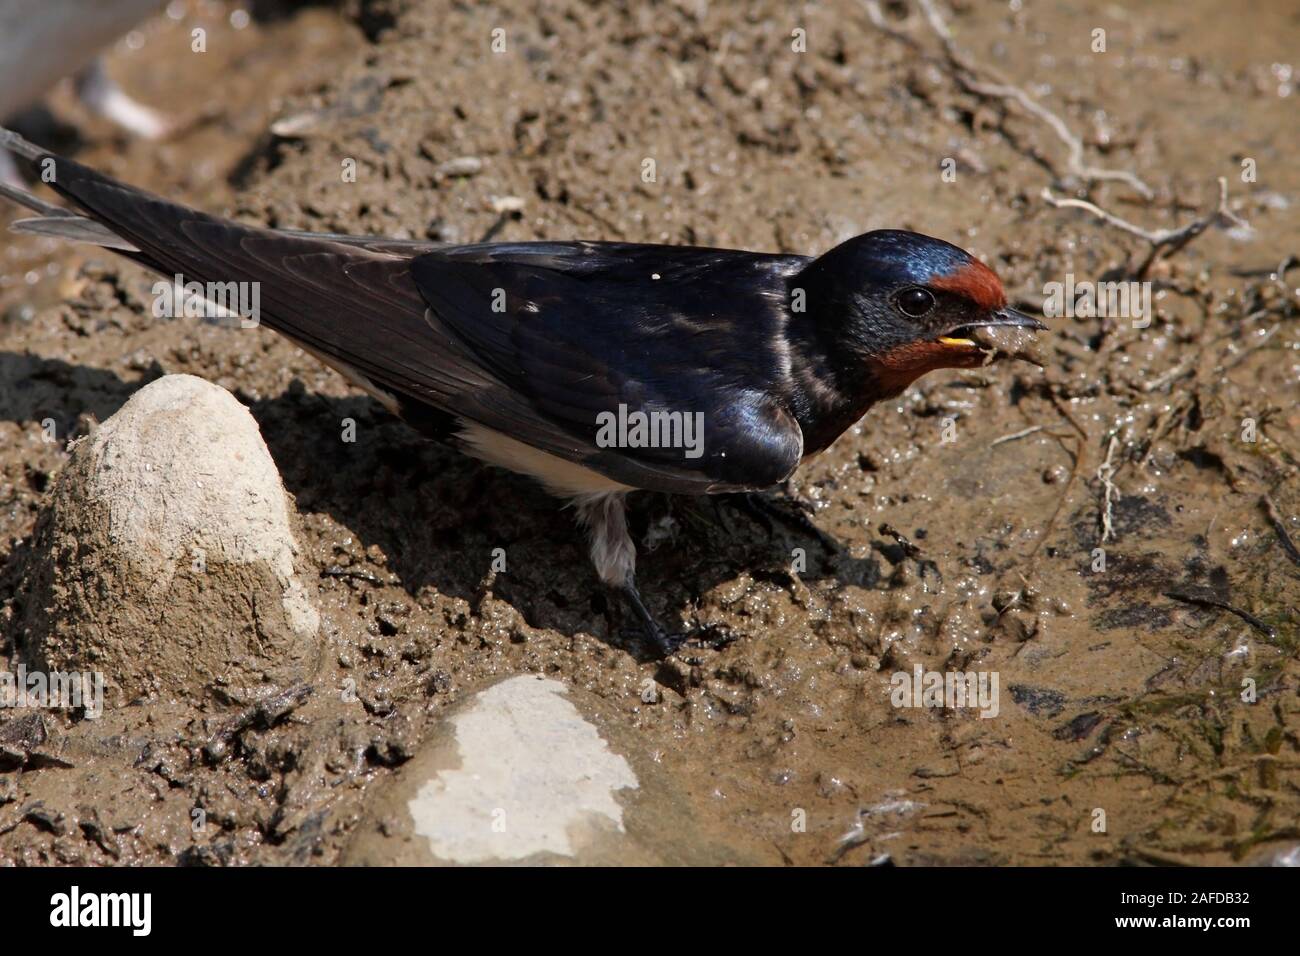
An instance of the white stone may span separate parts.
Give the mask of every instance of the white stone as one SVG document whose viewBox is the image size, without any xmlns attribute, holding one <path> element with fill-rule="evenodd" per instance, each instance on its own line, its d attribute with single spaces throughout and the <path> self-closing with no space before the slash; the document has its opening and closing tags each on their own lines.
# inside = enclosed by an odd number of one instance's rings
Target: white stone
<svg viewBox="0 0 1300 956">
<path fill-rule="evenodd" d="M 450 719 L 462 766 L 439 772 L 423 784 L 409 806 L 416 833 L 428 839 L 431 852 L 438 858 L 460 863 L 519 860 L 544 851 L 575 858 L 574 833 L 590 829 L 594 818 L 602 818 L 623 833 L 623 808 L 613 796 L 618 789 L 638 787 L 638 780 L 625 759 L 615 753 L 565 696 L 565 684 L 536 676 L 520 676 L 499 683 L 476 697 L 470 706 Z"/>
</svg>

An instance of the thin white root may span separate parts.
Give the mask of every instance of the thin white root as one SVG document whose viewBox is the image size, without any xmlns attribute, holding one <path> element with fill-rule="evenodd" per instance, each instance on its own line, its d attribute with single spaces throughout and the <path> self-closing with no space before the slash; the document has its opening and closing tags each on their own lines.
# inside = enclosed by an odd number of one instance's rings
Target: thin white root
<svg viewBox="0 0 1300 956">
<path fill-rule="evenodd" d="M 1089 213 L 1108 225 L 1145 240 L 1152 247 L 1147 259 L 1137 271 L 1138 276 L 1143 276 L 1163 249 L 1166 257 L 1182 249 L 1212 225 L 1221 224 L 1248 228 L 1248 224 L 1228 208 L 1227 179 L 1219 176 L 1217 204 L 1204 215 L 1181 227 L 1170 229 L 1147 229 L 1132 223 L 1086 200 L 1057 197 L 1045 186 L 1039 195 L 1053 208 L 1077 208 Z"/>
<path fill-rule="evenodd" d="M 1015 102 L 1022 109 L 1048 126 L 1067 149 L 1065 173 L 1087 183 L 1106 181 L 1124 182 L 1146 199 L 1152 199 L 1155 194 L 1151 187 L 1130 170 L 1114 170 L 1086 164 L 1083 141 L 1072 132 L 1062 118 L 1019 87 L 996 78 L 992 81 L 980 78 L 980 69 L 958 48 L 950 28 L 932 0 L 916 0 L 928 24 L 938 38 L 955 79 L 964 90 L 981 98 Z M 887 23 L 877 0 L 864 0 L 864 9 L 873 25 L 894 37 L 912 43 L 916 42 Z M 993 75 L 993 71 L 983 68 L 983 72 Z"/>
</svg>

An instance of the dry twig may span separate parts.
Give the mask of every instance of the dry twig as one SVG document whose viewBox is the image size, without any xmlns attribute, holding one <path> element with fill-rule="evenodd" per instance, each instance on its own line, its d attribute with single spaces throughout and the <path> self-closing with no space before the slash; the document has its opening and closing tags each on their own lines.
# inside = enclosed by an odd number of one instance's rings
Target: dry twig
<svg viewBox="0 0 1300 956">
<path fill-rule="evenodd" d="M 1117 181 L 1126 183 L 1147 200 L 1153 198 L 1155 192 L 1132 171 L 1108 169 L 1086 164 L 1083 141 L 1071 131 L 1063 119 L 1019 87 L 1004 81 L 991 70 L 977 67 L 957 46 L 951 30 L 932 0 L 917 0 L 927 23 L 939 39 L 954 79 L 967 92 L 980 98 L 1014 102 L 1023 110 L 1048 126 L 1067 148 L 1064 176 L 1054 168 L 1053 172 L 1059 180 L 1070 176 L 1086 182 Z M 877 0 L 864 0 L 864 8 L 873 25 L 892 36 L 916 47 L 915 41 L 891 26 L 885 18 Z M 995 76 L 994 82 L 980 77 L 981 69 L 987 74 Z"/>
<path fill-rule="evenodd" d="M 1004 443 L 1020 439 L 1043 430 L 1045 426 L 1041 425 L 1034 425 L 1019 431 L 999 437 L 990 443 L 990 447 L 995 447 Z"/>
<path fill-rule="evenodd" d="M 1263 494 L 1260 500 L 1260 504 L 1276 533 L 1280 544 L 1287 557 L 1294 563 L 1300 566 L 1300 551 L 1292 540 L 1286 528 L 1283 518 L 1269 494 Z"/>
<path fill-rule="evenodd" d="M 1021 110 L 1045 124 L 1066 147 L 1067 154 L 1063 170 L 1055 168 L 1047 157 L 1040 157 L 1059 181 L 1074 178 L 1086 184 L 1109 181 L 1125 183 L 1147 200 L 1154 198 L 1154 190 L 1132 171 L 1111 169 L 1087 164 L 1083 140 L 1073 132 L 1063 118 L 1016 85 L 1003 81 L 992 69 L 978 66 L 958 48 L 951 29 L 933 0 L 916 0 L 926 22 L 939 39 L 950 73 L 963 90 L 979 98 L 1016 103 Z M 1146 240 L 1152 249 L 1135 274 L 1141 279 L 1158 258 L 1170 256 L 1183 248 L 1212 225 L 1224 223 L 1248 228 L 1247 223 L 1227 208 L 1227 179 L 1219 178 L 1219 202 L 1212 211 L 1184 226 L 1173 229 L 1149 230 L 1129 222 L 1086 200 L 1057 197 L 1046 187 L 1040 195 L 1055 208 L 1072 207 L 1088 211 L 1109 225 Z M 894 27 L 886 20 L 878 0 L 864 0 L 864 8 L 871 23 L 878 29 L 916 49 L 920 46 L 916 40 Z M 980 74 L 995 77 L 991 81 Z"/>
<path fill-rule="evenodd" d="M 1139 278 L 1143 277 L 1157 258 L 1170 256 L 1182 249 L 1212 225 L 1225 224 L 1246 227 L 1247 223 L 1227 208 L 1227 178 L 1218 178 L 1218 201 L 1214 208 L 1201 217 L 1179 228 L 1150 230 L 1134 224 L 1086 200 L 1057 197 L 1045 186 L 1040 195 L 1053 208 L 1076 208 L 1088 212 L 1107 224 L 1144 240 L 1152 246 L 1149 254 L 1134 274 Z"/>
<path fill-rule="evenodd" d="M 1166 597 L 1186 603 L 1228 611 L 1240 618 L 1252 627 L 1271 638 L 1276 637 L 1276 632 L 1274 628 L 1248 612 L 1230 604 L 1207 592 L 1170 590 L 1163 592 Z"/>
<path fill-rule="evenodd" d="M 1103 508 L 1100 517 L 1100 522 L 1102 534 L 1101 543 L 1107 542 L 1113 535 L 1113 503 L 1121 499 L 1121 495 L 1113 481 L 1115 467 L 1111 462 L 1118 443 L 1117 435 L 1112 434 L 1109 441 L 1106 457 L 1103 463 L 1097 469 L 1096 476 L 1103 486 L 1104 492 Z"/>
</svg>

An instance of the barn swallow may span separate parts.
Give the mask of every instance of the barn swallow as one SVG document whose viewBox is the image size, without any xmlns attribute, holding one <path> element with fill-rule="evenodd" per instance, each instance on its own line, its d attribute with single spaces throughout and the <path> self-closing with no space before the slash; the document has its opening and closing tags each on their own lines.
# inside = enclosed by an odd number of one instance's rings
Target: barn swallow
<svg viewBox="0 0 1300 956">
<path fill-rule="evenodd" d="M 257 229 L 174 204 L 36 147 L 5 130 L 0 145 L 37 164 L 54 159 L 53 188 L 85 214 L 78 215 L 13 189 L 0 191 L 42 214 L 14 228 L 102 245 L 160 274 L 206 283 L 244 282 L 260 284 L 261 321 L 334 368 L 415 428 L 485 462 L 530 476 L 572 505 L 589 536 L 591 558 L 601 582 L 622 592 L 655 649 L 671 654 L 682 638 L 663 631 L 645 606 L 635 582 L 636 553 L 625 515 L 625 498 L 635 490 L 697 495 L 765 491 L 780 485 L 806 460 L 825 450 L 876 402 L 899 394 L 928 370 L 979 367 L 987 356 L 972 336 L 984 326 L 1044 327 L 1010 307 L 995 272 L 952 243 L 906 231 L 878 230 L 848 240 L 817 258 L 712 248 L 606 242 L 503 242 L 460 245 Z"/>
</svg>

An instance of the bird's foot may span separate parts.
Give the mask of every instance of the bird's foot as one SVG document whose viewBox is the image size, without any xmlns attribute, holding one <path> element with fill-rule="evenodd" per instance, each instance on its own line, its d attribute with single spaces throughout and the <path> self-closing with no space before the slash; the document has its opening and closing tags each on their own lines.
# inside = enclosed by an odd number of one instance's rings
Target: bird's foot
<svg viewBox="0 0 1300 956">
<path fill-rule="evenodd" d="M 677 632 L 669 632 L 657 626 L 653 630 L 643 625 L 625 630 L 622 636 L 631 643 L 637 643 L 648 647 L 650 659 L 659 660 L 678 657 L 686 664 L 699 663 L 693 657 L 683 656 L 683 652 L 694 649 L 721 650 L 737 640 L 741 636 L 724 626 L 704 625 Z"/>
<path fill-rule="evenodd" d="M 774 530 L 773 521 L 777 521 L 794 530 L 817 539 L 826 551 L 833 554 L 842 549 L 839 541 L 818 527 L 810 518 L 816 512 L 811 503 L 787 491 L 781 499 L 773 499 L 759 493 L 745 493 L 727 496 L 728 500 L 733 502 L 743 511 L 766 528 L 770 535 Z"/>
<path fill-rule="evenodd" d="M 634 581 L 630 581 L 622 588 L 625 598 L 637 617 L 640 625 L 636 635 L 649 646 L 652 653 L 660 659 L 672 656 L 688 644 L 706 648 L 719 649 L 735 641 L 738 636 L 724 626 L 706 625 L 679 632 L 670 632 L 661 627 L 647 609 Z"/>
</svg>

